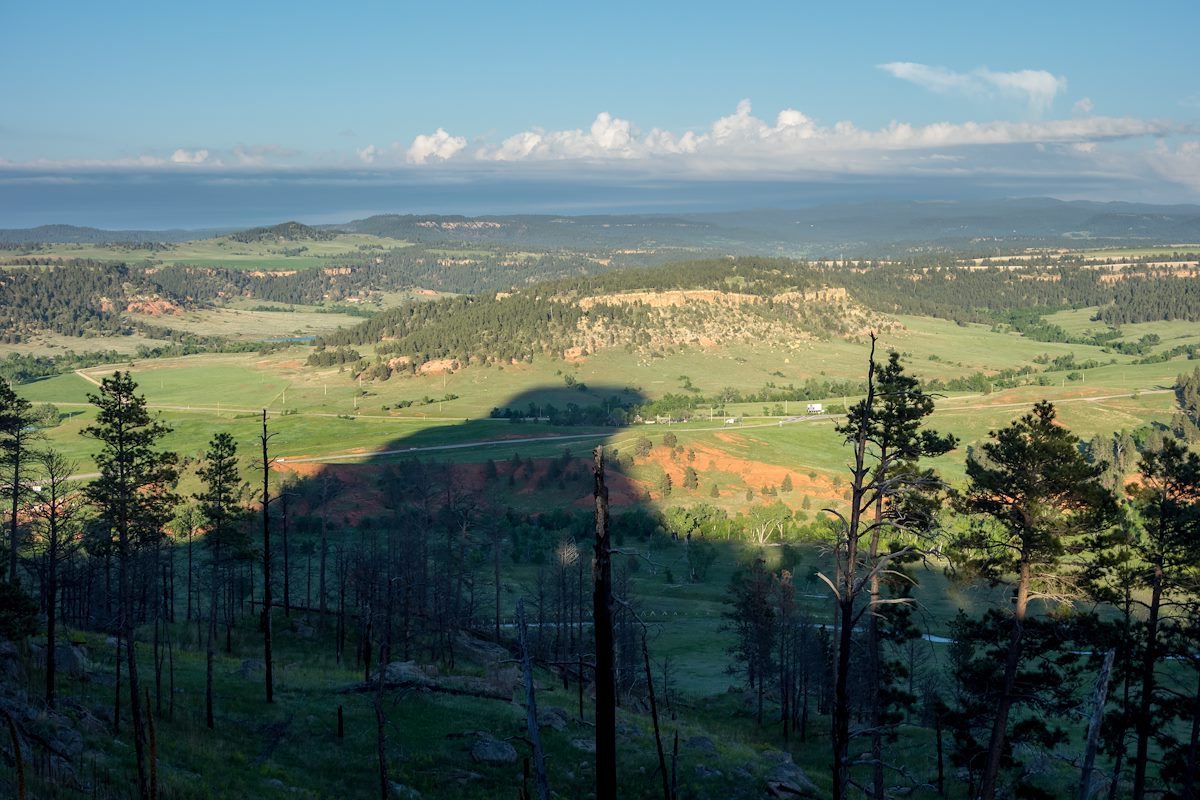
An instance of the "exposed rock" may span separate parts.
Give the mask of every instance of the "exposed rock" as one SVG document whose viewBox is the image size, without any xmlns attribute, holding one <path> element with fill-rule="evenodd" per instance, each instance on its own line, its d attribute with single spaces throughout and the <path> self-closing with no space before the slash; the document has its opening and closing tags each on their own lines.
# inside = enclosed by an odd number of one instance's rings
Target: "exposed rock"
<svg viewBox="0 0 1200 800">
<path fill-rule="evenodd" d="M 83 753 L 84 743 L 82 735 L 72 727 L 63 726 L 58 728 L 52 743 L 55 749 L 75 760 Z"/>
<path fill-rule="evenodd" d="M 61 673 L 65 673 L 75 676 L 81 676 L 86 674 L 90 667 L 86 646 L 67 643 L 59 643 L 55 648 L 56 669 Z"/>
<path fill-rule="evenodd" d="M 716 746 L 709 737 L 701 736 L 695 736 L 690 738 L 685 742 L 684 746 L 689 749 L 694 750 L 707 757 L 716 757 L 718 753 Z"/>
<path fill-rule="evenodd" d="M 697 778 L 702 779 L 719 779 L 723 777 L 723 773 L 719 770 L 702 764 L 696 766 L 694 771 Z"/>
<path fill-rule="evenodd" d="M 421 800 L 421 794 L 415 789 L 406 785 L 394 782 L 390 782 L 389 787 L 391 796 L 403 800 Z"/>
<path fill-rule="evenodd" d="M 422 669 L 413 660 L 403 662 L 391 662 L 384 668 L 384 681 L 389 684 L 408 683 L 418 685 L 424 685 L 430 683 L 430 679 Z M 372 677 L 372 683 L 378 679 L 378 671 Z"/>
<path fill-rule="evenodd" d="M 790 754 L 780 751 L 765 751 L 760 755 L 763 760 L 774 766 L 767 772 L 766 779 L 768 793 L 774 797 L 818 797 L 817 789 L 802 769 L 795 765 Z"/>
<path fill-rule="evenodd" d="M 539 710 L 539 717 L 538 721 L 539 727 L 547 727 L 560 732 L 565 731 L 569 724 L 569 719 L 566 713 L 562 709 L 554 707 L 549 707 Z"/>
<path fill-rule="evenodd" d="M 516 763 L 517 759 L 517 751 L 510 743 L 497 739 L 489 734 L 480 733 L 471 749 L 471 755 L 474 760 L 481 763 L 500 764 Z"/>
<path fill-rule="evenodd" d="M 571 743 L 574 748 L 583 752 L 594 753 L 596 750 L 596 744 L 594 739 L 574 739 Z"/>
<path fill-rule="evenodd" d="M 633 724 L 619 720 L 616 722 L 616 732 L 619 737 L 630 739 L 640 738 L 643 734 L 641 728 Z"/>
<path fill-rule="evenodd" d="M 486 681 L 494 692 L 498 694 L 510 694 L 521 685 L 522 677 L 517 665 L 513 664 L 500 664 L 494 662 L 488 666 Z"/>
<path fill-rule="evenodd" d="M 264 780 L 263 785 L 269 788 L 278 789 L 284 789 L 286 785 L 281 779 L 274 778 Z"/>
<path fill-rule="evenodd" d="M 452 781 L 463 784 L 480 780 L 484 777 L 478 773 L 472 771 L 461 769 L 453 769 L 443 775 L 443 782 Z"/>
<path fill-rule="evenodd" d="M 476 663 L 483 665 L 492 665 L 498 662 L 507 660 L 512 657 L 507 649 L 499 645 L 471 635 L 460 630 L 455 638 L 454 645 L 456 654 L 460 655 Z"/>
<path fill-rule="evenodd" d="M 25 672 L 14 643 L 6 640 L 0 640 L 0 685 L 6 693 L 24 685 L 25 679 Z"/>
</svg>

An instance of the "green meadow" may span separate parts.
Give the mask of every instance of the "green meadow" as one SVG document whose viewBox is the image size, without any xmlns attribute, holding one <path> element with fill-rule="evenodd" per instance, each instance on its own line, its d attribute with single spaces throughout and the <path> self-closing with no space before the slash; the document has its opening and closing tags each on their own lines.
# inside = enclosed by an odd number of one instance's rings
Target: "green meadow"
<svg viewBox="0 0 1200 800">
<path fill-rule="evenodd" d="M 91 414 L 85 398 L 112 369 L 131 369 L 149 403 L 175 429 L 165 444 L 183 454 L 199 455 L 215 429 L 228 429 L 248 448 L 259 430 L 258 411 L 268 409 L 275 453 L 283 457 L 337 463 L 422 456 L 460 463 L 507 457 L 515 448 L 524 457 L 550 457 L 569 449 L 578 454 L 603 441 L 616 448 L 642 435 L 659 442 L 666 431 L 653 426 L 606 429 L 557 428 L 541 423 L 512 424 L 487 418 L 495 406 L 598 404 L 614 394 L 651 399 L 683 391 L 683 378 L 708 396 L 728 386 L 745 389 L 815 380 L 862 380 L 868 348 L 863 341 L 803 341 L 783 352 L 736 345 L 709 350 L 693 347 L 640 359 L 618 348 L 602 350 L 578 364 L 538 357 L 532 364 L 469 366 L 450 373 L 394 377 L 386 382 L 355 382 L 346 369 L 306 367 L 309 346 L 296 346 L 271 354 L 208 354 L 169 359 L 129 361 L 46 379 L 19 388 L 33 402 L 49 402 L 74 415 L 49 433 L 50 441 L 86 466 L 91 444 L 77 435 Z M 891 347 L 900 350 L 910 371 L 920 377 L 945 379 L 1008 368 L 1034 367 L 1047 386 L 1027 386 L 984 394 L 953 393 L 939 400 L 933 425 L 957 436 L 964 445 L 977 442 L 1043 398 L 1059 403 L 1061 418 L 1083 438 L 1170 420 L 1174 400 L 1169 388 L 1188 361 L 1133 364 L 1134 358 L 1089 346 L 1033 342 L 980 325 L 960 326 L 940 320 L 902 317 L 903 328 L 881 334 L 880 357 Z M 730 404 L 724 412 L 740 421 L 732 427 L 701 412 L 696 420 L 670 427 L 682 445 L 695 444 L 745 460 L 833 476 L 843 470 L 846 454 L 830 420 L 805 420 L 803 403 L 789 403 L 783 411 L 803 418 L 785 422 L 764 413 L 762 403 Z M 1139 328 L 1157 328 L 1164 348 L 1200 335 L 1175 322 L 1129 326 L 1128 336 L 1144 335 Z M 1034 360 L 1068 354 L 1104 364 L 1093 369 L 1051 372 Z M 960 477 L 964 448 L 940 459 L 939 467 L 951 478 Z M 267 321 L 298 319 L 291 313 L 256 312 Z M 718 476 L 731 490 L 746 485 L 736 476 Z M 338 315 L 312 314 L 298 318 L 322 322 Z M 701 500 L 709 485 L 703 475 L 695 500 Z M 681 492 L 670 503 L 688 502 L 693 497 Z M 825 403 L 841 404 L 844 398 L 831 396 Z"/>
<path fill-rule="evenodd" d="M 282 243 L 273 241 L 241 242 L 225 236 L 166 245 L 165 249 L 132 246 L 128 247 L 105 244 L 63 244 L 47 245 L 27 254 L 16 251 L 13 256 L 28 255 L 39 258 L 118 260 L 133 264 L 189 265 L 251 270 L 294 270 L 336 265 L 338 257 L 361 256 L 360 247 L 379 248 L 394 248 L 410 246 L 408 242 L 360 234 L 340 234 L 329 240 L 307 240 Z M 7 256 L 0 256 L 1 264 Z"/>
</svg>

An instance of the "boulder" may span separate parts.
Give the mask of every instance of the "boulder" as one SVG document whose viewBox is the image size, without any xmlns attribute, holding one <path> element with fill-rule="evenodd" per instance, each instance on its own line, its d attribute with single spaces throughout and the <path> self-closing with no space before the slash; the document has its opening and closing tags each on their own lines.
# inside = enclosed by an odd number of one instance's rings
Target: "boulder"
<svg viewBox="0 0 1200 800">
<path fill-rule="evenodd" d="M 760 757 L 770 765 L 766 775 L 767 791 L 773 797 L 818 797 L 818 790 L 801 768 L 795 765 L 790 754 L 780 751 L 764 751 Z"/>
<path fill-rule="evenodd" d="M 384 669 L 384 681 L 388 684 L 403 684 L 426 685 L 432 682 L 422 668 L 413 661 L 397 662 L 390 662 Z M 378 671 L 372 677 L 372 682 L 378 680 Z"/>
<path fill-rule="evenodd" d="M 596 753 L 596 744 L 594 739 L 574 739 L 571 743 L 574 748 L 583 752 L 592 753 Z"/>
<path fill-rule="evenodd" d="M 90 667 L 86 646 L 64 643 L 59 643 L 55 649 L 56 667 L 58 671 L 75 676 L 81 676 L 86 674 Z"/>
<path fill-rule="evenodd" d="M 620 720 L 616 722 L 616 731 L 619 737 L 626 739 L 634 739 L 642 737 L 642 729 L 636 725 Z"/>
<path fill-rule="evenodd" d="M 389 782 L 389 792 L 390 796 L 402 800 L 421 800 L 421 795 L 419 791 L 409 786 L 394 782 Z"/>
<path fill-rule="evenodd" d="M 469 783 L 480 780 L 484 777 L 480 774 L 472 771 L 461 769 L 453 769 L 443 775 L 443 782 L 452 781 L 461 784 Z"/>
<path fill-rule="evenodd" d="M 692 736 L 684 744 L 685 748 L 696 751 L 700 754 L 706 757 L 716 757 L 718 753 L 716 746 L 710 738 L 703 736 Z"/>
<path fill-rule="evenodd" d="M 517 664 L 502 664 L 494 662 L 487 667 L 486 680 L 493 692 L 500 694 L 509 695 L 522 686 L 522 676 Z"/>
<path fill-rule="evenodd" d="M 696 777 L 703 780 L 712 779 L 719 779 L 723 777 L 723 773 L 719 770 L 702 764 L 696 766 L 694 772 Z"/>
<path fill-rule="evenodd" d="M 72 727 L 64 726 L 58 728 L 55 732 L 53 743 L 55 749 L 73 760 L 76 760 L 83 754 L 84 742 L 82 735 Z"/>
<path fill-rule="evenodd" d="M 539 710 L 538 719 L 539 727 L 547 727 L 559 732 L 565 731 L 569 724 L 569 719 L 566 713 L 562 709 L 554 707 L 549 707 Z"/>
<path fill-rule="evenodd" d="M 458 631 L 454 641 L 455 653 L 481 665 L 490 665 L 512 658 L 510 652 L 502 646 L 474 636 L 464 631 Z"/>
<path fill-rule="evenodd" d="M 477 762 L 489 764 L 510 764 L 517 762 L 517 751 L 510 743 L 497 739 L 489 734 L 480 733 L 471 749 L 471 756 Z"/>
</svg>

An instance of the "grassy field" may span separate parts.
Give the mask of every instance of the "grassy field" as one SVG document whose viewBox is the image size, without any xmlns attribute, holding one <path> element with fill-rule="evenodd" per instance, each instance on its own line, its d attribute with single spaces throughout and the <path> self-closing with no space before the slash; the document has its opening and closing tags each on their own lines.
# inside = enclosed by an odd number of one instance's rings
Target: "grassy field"
<svg viewBox="0 0 1200 800">
<path fill-rule="evenodd" d="M 1138 247 L 1132 248 L 1090 249 L 1078 251 L 1078 254 L 1090 259 L 1117 259 L 1168 256 L 1185 253 L 1195 253 L 1200 251 L 1200 244 L 1193 244 L 1182 243 L 1164 246 Z"/>
<path fill-rule="evenodd" d="M 11 353 L 39 356 L 49 356 L 62 355 L 69 351 L 77 353 L 114 350 L 119 353 L 134 354 L 139 346 L 153 346 L 162 344 L 161 340 L 156 340 L 137 334 L 126 336 L 96 336 L 83 338 L 67 336 L 51 332 L 41 332 L 20 343 L 10 344 L 0 344 L 0 356 L 6 356 Z"/>
<path fill-rule="evenodd" d="M 342 256 L 360 256 L 359 246 L 393 248 L 410 246 L 408 242 L 360 234 L 339 234 L 334 239 L 322 241 L 299 241 L 280 243 L 271 241 L 239 242 L 225 236 L 167 245 L 165 250 L 107 245 L 60 244 L 44 247 L 29 254 L 39 258 L 46 257 L 70 259 L 121 260 L 134 264 L 182 264 L 252 270 L 284 270 L 307 269 L 330 265 Z M 285 249 L 294 250 L 302 247 L 307 249 L 294 255 L 284 254 Z"/>
<path fill-rule="evenodd" d="M 1200 328 L 1194 323 L 1182 320 L 1165 320 L 1120 326 L 1121 335 L 1119 341 L 1135 342 L 1142 337 L 1151 334 L 1159 336 L 1162 342 L 1158 345 L 1152 348 L 1150 352 L 1159 352 L 1180 345 L 1200 342 Z M 1106 332 L 1110 329 L 1104 322 L 1092 319 L 1099 310 L 1096 306 L 1058 312 L 1045 316 L 1046 321 L 1059 326 L 1072 336 L 1084 336 Z"/>
<path fill-rule="evenodd" d="M 362 322 L 362 318 L 340 313 L 325 313 L 303 308 L 288 312 L 252 310 L 235 308 L 213 308 L 186 312 L 177 316 L 155 316 L 140 314 L 127 315 L 132 320 L 203 335 L 215 335 L 236 340 L 260 341 L 281 338 L 318 336 L 341 327 L 350 327 Z"/>
<path fill-rule="evenodd" d="M 213 429 L 229 429 L 247 450 L 257 434 L 256 412 L 265 407 L 271 414 L 275 453 L 286 458 L 328 460 L 337 463 L 422 456 L 460 463 L 507 457 L 515 448 L 524 457 L 552 457 L 567 448 L 579 453 L 602 441 L 619 448 L 642 434 L 659 443 L 665 432 L 652 426 L 593 430 L 529 423 L 518 426 L 486 418 L 494 406 L 592 404 L 628 390 L 648 399 L 681 390 L 681 376 L 687 376 L 707 395 L 727 386 L 752 389 L 772 380 L 778 385 L 814 378 L 861 380 L 867 351 L 861 342 L 808 342 L 786 353 L 757 351 L 749 346 L 723 348 L 719 353 L 690 349 L 634 363 L 623 350 L 603 350 L 579 365 L 541 358 L 530 364 L 464 368 L 452 374 L 397 377 L 385 382 L 356 384 L 342 368 L 313 368 L 303 365 L 310 348 L 298 346 L 270 355 L 203 355 L 94 368 L 22 386 L 20 392 L 34 402 L 51 402 L 76 415 L 50 433 L 50 440 L 88 468 L 90 444 L 77 435 L 92 413 L 85 400 L 97 380 L 117 368 L 130 368 L 151 406 L 175 429 L 165 445 L 190 456 L 202 453 Z M 905 319 L 905 329 L 883 338 L 882 345 L 902 348 L 911 371 L 924 378 L 940 378 L 1027 365 L 1043 353 L 1118 362 L 1082 372 L 1073 381 L 1063 372 L 1044 373 L 1047 384 L 979 395 L 955 395 L 940 399 L 933 425 L 958 436 L 964 445 L 979 441 L 1043 398 L 1059 403 L 1061 418 L 1083 437 L 1170 420 L 1174 400 L 1168 389 L 1187 362 L 1134 365 L 1131 357 L 1101 353 L 1096 347 L 1035 343 L 981 326 L 961 327 L 935 320 Z M 734 429 L 704 418 L 671 427 L 681 444 L 733 459 L 726 470 L 717 463 L 695 493 L 677 492 L 671 504 L 703 500 L 711 482 L 719 483 L 732 510 L 743 488 L 761 489 L 752 464 L 766 464 L 835 477 L 844 468 L 846 454 L 830 420 L 781 421 L 763 416 L 762 403 L 728 407 L 725 413 L 742 418 Z M 961 477 L 964 447 L 938 461 L 948 478 Z M 1162 329 L 1165 345 L 1193 335 L 1174 323 Z M 297 321 L 293 314 L 243 311 L 266 318 Z M 652 485 L 665 463 L 636 476 Z M 584 392 L 567 386 L 568 375 L 588 386 Z M 337 315 L 309 314 L 315 324 Z M 280 337 L 306 330 L 276 328 Z M 788 413 L 802 412 L 798 404 L 789 404 Z"/>
</svg>

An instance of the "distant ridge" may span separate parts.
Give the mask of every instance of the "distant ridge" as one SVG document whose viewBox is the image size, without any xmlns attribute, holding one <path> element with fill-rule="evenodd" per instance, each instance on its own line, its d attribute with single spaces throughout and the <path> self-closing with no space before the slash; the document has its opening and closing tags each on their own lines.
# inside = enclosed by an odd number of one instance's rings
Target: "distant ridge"
<svg viewBox="0 0 1200 800">
<path fill-rule="evenodd" d="M 665 248 L 713 253 L 821 257 L 895 256 L 916 250 L 941 249 L 986 254 L 1028 247 L 1104 247 L 1153 244 L 1200 244 L 1200 206 L 1055 200 L 1046 197 L 1000 200 L 944 201 L 877 201 L 798 208 L 676 214 L 538 215 L 422 215 L 380 214 L 339 224 L 312 226 L 293 221 L 234 232 L 213 230 L 113 231 L 67 225 L 48 225 L 27 229 L 0 230 L 0 243 L 166 243 L 224 235 L 241 242 L 327 240 L 341 233 L 357 233 L 418 242 L 455 242 L 512 247 L 654 250 Z"/>
<path fill-rule="evenodd" d="M 158 230 L 108 230 L 63 224 L 52 224 L 24 229 L 0 229 L 0 242 L 11 243 L 46 243 L 79 244 L 179 242 L 213 237 L 225 233 L 227 229 L 198 229 L 194 230 L 180 229 Z"/>
<path fill-rule="evenodd" d="M 771 209 L 668 215 L 502 215 L 490 216 L 378 215 L 327 228 L 334 230 L 421 241 L 433 240 L 554 247 L 684 247 L 744 254 L 815 256 L 897 254 L 916 247 L 987 251 L 1017 247 L 1099 247 L 1134 244 L 1200 243 L 1200 206 L 1054 200 L 1049 198 L 1020 199 L 975 201 L 884 201 L 818 206 L 791 210 Z"/>
</svg>

